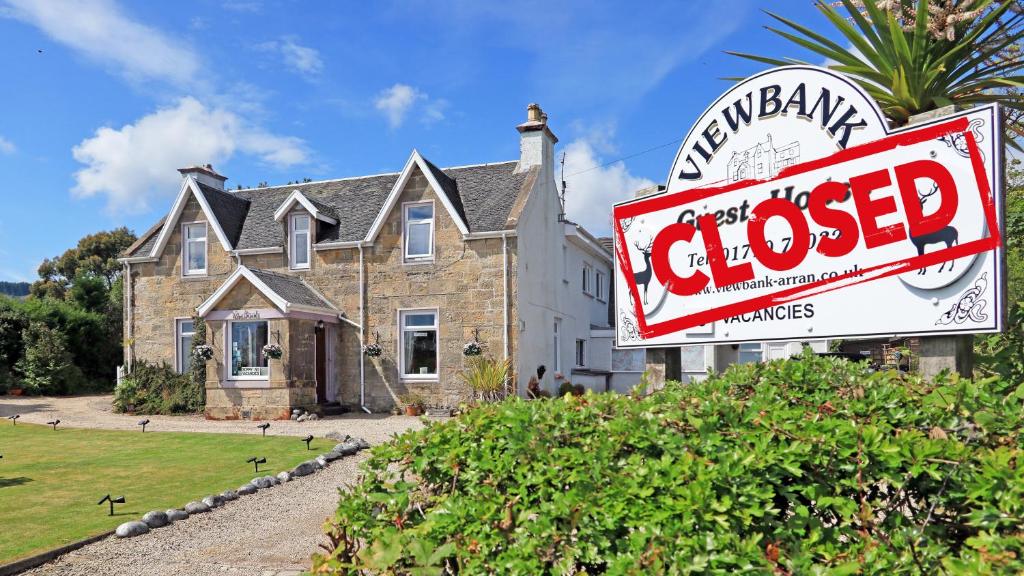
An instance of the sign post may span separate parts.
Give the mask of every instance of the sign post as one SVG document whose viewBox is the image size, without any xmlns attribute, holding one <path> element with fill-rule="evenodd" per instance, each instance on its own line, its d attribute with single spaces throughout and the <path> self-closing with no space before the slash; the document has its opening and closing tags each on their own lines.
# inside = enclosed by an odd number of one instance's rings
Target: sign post
<svg viewBox="0 0 1024 576">
<path fill-rule="evenodd" d="M 737 84 L 705 112 L 684 141 L 671 170 L 666 192 L 615 205 L 617 342 L 621 348 L 836 338 L 948 335 L 953 337 L 1003 329 L 1000 111 L 994 104 L 927 120 L 904 130 L 889 132 L 875 103 L 846 78 L 823 69 L 800 66 L 774 69 Z"/>
</svg>

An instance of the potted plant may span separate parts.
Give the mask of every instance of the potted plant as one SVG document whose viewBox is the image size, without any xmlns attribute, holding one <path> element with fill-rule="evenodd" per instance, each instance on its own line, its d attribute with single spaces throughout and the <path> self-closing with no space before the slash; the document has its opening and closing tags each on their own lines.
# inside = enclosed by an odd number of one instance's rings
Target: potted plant
<svg viewBox="0 0 1024 576">
<path fill-rule="evenodd" d="M 263 354 L 269 358 L 277 360 L 282 358 L 283 354 L 283 348 L 279 344 L 273 343 L 268 343 L 263 348 Z"/>
<path fill-rule="evenodd" d="M 399 398 L 401 402 L 405 405 L 405 414 L 409 416 L 421 416 L 425 403 L 424 399 L 419 394 L 413 393 L 408 393 Z"/>
<path fill-rule="evenodd" d="M 468 357 L 478 356 L 482 354 L 482 349 L 479 343 L 475 340 L 469 342 L 465 344 L 463 350 L 463 354 Z"/>
<path fill-rule="evenodd" d="M 214 352 L 212 346 L 205 344 L 200 344 L 193 347 L 192 354 L 195 361 L 204 362 L 213 358 Z"/>
<path fill-rule="evenodd" d="M 379 344 L 371 343 L 373 344 L 368 344 L 363 347 L 363 351 L 366 356 L 371 358 L 378 357 L 382 355 L 382 349 Z"/>
<path fill-rule="evenodd" d="M 19 386 L 14 386 L 9 389 L 9 394 L 13 396 L 22 396 L 23 394 L 23 389 Z"/>
</svg>

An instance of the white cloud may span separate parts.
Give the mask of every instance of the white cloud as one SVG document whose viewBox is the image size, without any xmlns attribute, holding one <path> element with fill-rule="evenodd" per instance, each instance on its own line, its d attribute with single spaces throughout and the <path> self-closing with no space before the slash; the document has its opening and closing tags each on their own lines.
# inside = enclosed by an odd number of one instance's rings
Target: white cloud
<svg viewBox="0 0 1024 576">
<path fill-rule="evenodd" d="M 17 149 L 15 145 L 11 141 L 7 139 L 0 135 L 0 154 L 7 154 L 5 155 L 13 154 Z"/>
<path fill-rule="evenodd" d="M 401 126 L 404 122 L 408 113 L 415 108 L 419 109 L 421 113 L 420 121 L 426 124 L 431 124 L 442 120 L 446 117 L 444 112 L 448 105 L 447 101 L 443 99 L 432 99 L 426 94 L 409 85 L 397 83 L 391 87 L 381 92 L 374 101 L 374 107 L 386 117 L 391 128 L 395 129 Z"/>
<path fill-rule="evenodd" d="M 318 50 L 298 44 L 293 37 L 286 37 L 278 41 L 273 41 L 257 44 L 256 49 L 276 53 L 293 72 L 310 77 L 319 75 L 322 71 L 324 66 L 323 61 Z"/>
<path fill-rule="evenodd" d="M 193 80 L 200 68 L 200 58 L 183 41 L 169 37 L 154 28 L 133 20 L 126 16 L 112 0 L 0 0 L 7 5 L 6 15 L 33 25 L 55 40 L 70 47 L 103 64 L 112 66 L 129 79 L 135 81 L 154 79 L 167 81 L 177 85 L 183 85 Z"/>
<path fill-rule="evenodd" d="M 621 161 L 604 167 L 604 160 L 596 153 L 594 144 L 586 137 L 575 140 L 565 147 L 566 213 L 569 219 L 579 223 L 596 235 L 609 235 L 611 227 L 611 211 L 614 203 L 632 198 L 635 191 L 656 184 L 651 180 L 633 175 Z M 608 135 L 597 141 L 608 150 Z"/>
<path fill-rule="evenodd" d="M 172 107 L 160 109 L 120 128 L 105 127 L 98 129 L 93 137 L 84 140 L 72 149 L 74 158 L 86 166 L 75 173 L 76 184 L 72 191 L 78 197 L 106 196 L 109 209 L 114 212 L 142 212 L 149 208 L 151 200 L 171 196 L 177 192 L 180 178 L 175 169 L 188 165 L 210 163 L 220 166 L 237 153 L 253 156 L 266 163 L 279 167 L 286 167 L 307 162 L 309 158 L 304 143 L 297 138 L 275 135 L 247 122 L 233 112 L 224 108 L 212 108 L 191 97 L 185 97 Z"/>
</svg>

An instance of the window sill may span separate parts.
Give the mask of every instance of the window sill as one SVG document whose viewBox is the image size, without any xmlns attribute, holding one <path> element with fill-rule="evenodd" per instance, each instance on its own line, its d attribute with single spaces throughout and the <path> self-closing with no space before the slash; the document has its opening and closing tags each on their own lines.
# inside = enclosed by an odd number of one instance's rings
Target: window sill
<svg viewBox="0 0 1024 576">
<path fill-rule="evenodd" d="M 205 273 L 195 273 L 183 274 L 179 277 L 184 280 L 198 280 L 207 279 L 211 276 L 209 274 L 204 272 Z"/>
<path fill-rule="evenodd" d="M 416 265 L 433 264 L 436 260 L 433 258 L 425 258 L 421 259 L 407 259 L 403 260 L 403 265 Z"/>
<path fill-rule="evenodd" d="M 439 375 L 401 375 L 400 380 L 404 382 L 439 382 Z"/>
</svg>

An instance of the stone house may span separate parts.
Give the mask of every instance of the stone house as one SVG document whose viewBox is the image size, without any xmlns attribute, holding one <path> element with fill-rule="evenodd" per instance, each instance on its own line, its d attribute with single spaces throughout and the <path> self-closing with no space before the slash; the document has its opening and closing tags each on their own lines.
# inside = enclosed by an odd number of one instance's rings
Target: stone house
<svg viewBox="0 0 1024 576">
<path fill-rule="evenodd" d="M 579 226 L 564 220 L 554 179 L 554 136 L 540 107 L 531 104 L 526 122 L 519 125 L 521 155 L 517 160 L 440 169 L 414 150 L 401 172 L 250 189 L 227 190 L 224 177 L 208 165 L 181 169 L 183 184 L 168 214 L 124 253 L 126 367 L 137 361 L 164 362 L 188 371 L 195 316 L 203 319 L 214 355 L 206 364 L 206 416 L 215 419 L 284 419 L 294 407 L 316 410 L 327 404 L 378 412 L 400 405 L 403 396 L 414 392 L 433 406 L 453 406 L 472 395 L 460 375 L 469 366 L 462 348 L 477 341 L 487 356 L 510 360 L 515 374 L 508 391 L 521 394 L 539 365 L 548 367 L 541 386 L 555 391 L 558 375 L 603 390 L 638 382 L 643 361 L 612 357 L 613 330 L 607 319 L 612 259 L 610 251 Z M 284 353 L 277 359 L 263 349 L 269 344 L 278 344 Z M 379 357 L 364 354 L 366 346 L 381 348 Z"/>
</svg>

